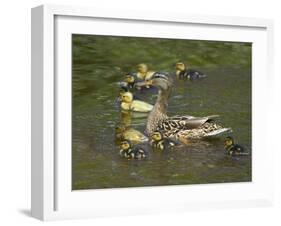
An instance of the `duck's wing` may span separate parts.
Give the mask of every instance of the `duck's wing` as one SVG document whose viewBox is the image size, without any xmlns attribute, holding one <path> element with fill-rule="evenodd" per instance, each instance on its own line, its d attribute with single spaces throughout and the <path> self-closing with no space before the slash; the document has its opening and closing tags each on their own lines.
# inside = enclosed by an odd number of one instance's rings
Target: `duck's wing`
<svg viewBox="0 0 281 226">
<path fill-rule="evenodd" d="M 183 139 L 179 141 L 183 142 L 182 140 L 199 139 L 204 138 L 221 136 L 222 135 L 232 132 L 231 128 L 224 128 L 220 125 L 214 122 L 210 121 L 211 122 L 205 122 L 204 124 L 199 127 L 192 129 L 180 129 L 172 131 L 167 131 L 165 134 L 166 136 L 171 137 L 175 137 L 178 139 Z"/>
<path fill-rule="evenodd" d="M 178 116 L 170 117 L 162 122 L 162 126 L 160 126 L 162 130 L 177 129 L 188 129 L 188 130 L 197 128 L 207 122 L 213 121 L 214 119 L 220 117 L 217 115 L 215 115 L 203 117 L 196 117 L 187 115 L 185 116 Z"/>
</svg>

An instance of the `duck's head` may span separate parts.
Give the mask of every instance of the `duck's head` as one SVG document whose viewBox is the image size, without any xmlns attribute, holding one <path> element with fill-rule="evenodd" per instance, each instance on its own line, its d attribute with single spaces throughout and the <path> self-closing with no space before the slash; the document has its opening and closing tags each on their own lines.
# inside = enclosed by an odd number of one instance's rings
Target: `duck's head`
<svg viewBox="0 0 281 226">
<path fill-rule="evenodd" d="M 130 103 L 133 101 L 133 94 L 131 92 L 127 91 L 128 92 L 123 92 L 120 97 L 121 102 Z"/>
<path fill-rule="evenodd" d="M 232 137 L 228 136 L 229 137 L 226 137 L 224 141 L 224 145 L 225 147 L 229 147 L 233 145 L 234 143 L 234 139 Z"/>
<path fill-rule="evenodd" d="M 124 82 L 126 82 L 130 84 L 134 83 L 135 82 L 135 78 L 133 74 L 129 73 L 125 75 Z"/>
<path fill-rule="evenodd" d="M 117 100 L 119 102 L 123 101 L 122 100 L 122 96 L 127 92 L 129 92 L 128 88 L 124 86 L 122 86 L 119 91 L 119 94 Z"/>
<path fill-rule="evenodd" d="M 175 65 L 176 70 L 180 71 L 184 71 L 186 68 L 185 64 L 181 62 L 176 63 L 176 67 Z"/>
<path fill-rule="evenodd" d="M 142 74 L 147 72 L 148 70 L 148 66 L 146 64 L 142 63 L 140 64 L 138 64 L 137 67 L 137 71 Z"/>
<path fill-rule="evenodd" d="M 155 73 L 150 79 L 140 82 L 139 81 L 136 85 L 137 87 L 148 86 L 153 86 L 159 89 L 160 90 L 165 91 L 169 90 L 172 86 L 172 80 L 167 76 L 163 74 L 159 73 Z"/>
<path fill-rule="evenodd" d="M 127 150 L 130 148 L 131 148 L 131 142 L 128 140 L 123 140 L 122 142 L 121 140 L 120 147 L 122 150 Z"/>
<path fill-rule="evenodd" d="M 150 136 L 150 137 L 152 140 L 157 142 L 162 140 L 163 138 L 163 134 L 159 131 L 154 131 Z"/>
</svg>

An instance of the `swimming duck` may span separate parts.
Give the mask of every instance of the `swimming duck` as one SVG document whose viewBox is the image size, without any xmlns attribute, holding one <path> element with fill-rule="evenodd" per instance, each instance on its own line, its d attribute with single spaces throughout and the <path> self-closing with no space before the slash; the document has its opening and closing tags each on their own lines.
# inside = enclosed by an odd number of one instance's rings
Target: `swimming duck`
<svg viewBox="0 0 281 226">
<path fill-rule="evenodd" d="M 168 117 L 167 114 L 168 100 L 170 96 L 173 82 L 170 78 L 162 74 L 158 73 L 149 80 L 142 82 L 138 82 L 137 85 L 140 86 L 146 85 L 147 83 L 158 88 L 158 94 L 156 102 L 152 110 L 149 114 L 147 120 L 145 133 L 150 136 L 154 131 L 161 131 L 165 137 L 175 138 L 185 143 L 190 139 L 198 139 L 206 137 L 210 137 L 220 135 L 231 131 L 231 128 L 224 128 L 220 125 L 214 122 L 214 119 L 218 117 L 217 115 L 211 116 L 202 117 L 186 116 L 180 116 Z"/>
<path fill-rule="evenodd" d="M 224 145 L 227 155 L 228 154 L 232 156 L 245 155 L 249 155 L 249 153 L 245 152 L 245 148 L 240 145 L 234 143 L 234 139 L 231 137 L 229 136 L 225 138 Z"/>
<path fill-rule="evenodd" d="M 149 112 L 153 109 L 153 105 L 150 104 L 143 101 L 138 100 L 134 100 L 133 98 L 133 94 L 132 93 L 128 91 L 128 92 L 123 93 L 120 99 L 121 99 L 121 107 L 123 110 L 127 110 L 137 112 Z"/>
<path fill-rule="evenodd" d="M 176 63 L 176 77 L 179 79 L 183 79 L 194 80 L 206 77 L 206 75 L 201 72 L 192 69 L 188 69 L 188 67 L 184 64 L 185 63 L 180 62 Z"/>
<path fill-rule="evenodd" d="M 164 137 L 161 131 L 154 131 L 151 135 L 150 137 L 151 139 L 150 143 L 153 148 L 161 150 L 166 150 L 178 145 L 179 144 L 178 142 L 173 140 L 169 138 Z"/>
<path fill-rule="evenodd" d="M 132 128 L 127 128 L 126 126 L 122 125 L 118 125 L 117 127 L 116 125 L 115 132 L 116 138 L 119 140 L 128 140 L 134 144 L 135 144 L 148 141 L 148 139 L 144 134 L 139 131 Z"/>
<path fill-rule="evenodd" d="M 133 146 L 132 146 L 130 141 L 128 140 L 122 140 L 120 144 L 120 149 L 121 147 L 120 154 L 121 156 L 127 159 L 143 159 L 147 157 L 148 156 L 148 152 L 143 148 L 137 145 Z"/>
</svg>

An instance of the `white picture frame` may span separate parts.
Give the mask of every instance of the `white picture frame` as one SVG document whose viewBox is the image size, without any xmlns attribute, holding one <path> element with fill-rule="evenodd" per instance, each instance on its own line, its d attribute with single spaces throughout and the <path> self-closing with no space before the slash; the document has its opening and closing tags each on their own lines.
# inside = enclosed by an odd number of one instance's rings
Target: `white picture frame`
<svg viewBox="0 0 281 226">
<path fill-rule="evenodd" d="M 32 9 L 32 187 L 32 204 L 31 209 L 32 216 L 42 220 L 49 220 L 106 216 L 138 214 L 199 209 L 260 206 L 271 205 L 273 201 L 273 179 L 269 176 L 272 172 L 273 152 L 266 142 L 266 113 L 272 107 L 267 99 L 271 94 L 273 51 L 273 24 L 272 20 L 248 18 L 197 15 L 145 12 L 140 12 L 93 9 L 89 8 L 51 5 L 44 5 Z M 72 191 L 70 178 L 71 164 L 68 138 L 60 134 L 70 134 L 69 115 L 69 101 L 65 101 L 67 106 L 61 107 L 62 100 L 69 99 L 70 90 L 69 67 L 63 66 L 70 63 L 69 58 L 70 50 L 68 36 L 74 31 L 80 33 L 98 32 L 102 34 L 107 34 L 149 37 L 153 36 L 182 38 L 178 32 L 177 26 L 197 26 L 201 29 L 194 39 L 227 40 L 246 41 L 253 42 L 256 47 L 253 50 L 253 126 L 253 181 L 247 183 L 169 186 L 138 188 L 131 188 L 79 191 Z M 129 29 L 125 35 L 123 29 L 113 30 L 115 26 L 133 26 L 137 23 L 147 27 L 147 32 Z M 157 33 L 153 33 L 153 27 L 166 26 L 170 29 L 157 29 Z M 99 26 L 105 20 L 108 24 Z M 127 197 L 138 197 L 133 199 L 125 198 L 125 193 Z M 211 29 L 205 33 L 203 29 Z M 212 29 L 217 29 L 215 35 Z M 229 193 L 233 194 L 229 198 Z"/>
</svg>

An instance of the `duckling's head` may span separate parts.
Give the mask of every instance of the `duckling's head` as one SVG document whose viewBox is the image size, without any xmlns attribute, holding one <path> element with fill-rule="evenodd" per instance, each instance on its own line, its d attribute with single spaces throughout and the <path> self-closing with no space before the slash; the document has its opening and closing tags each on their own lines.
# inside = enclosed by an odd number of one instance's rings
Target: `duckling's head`
<svg viewBox="0 0 281 226">
<path fill-rule="evenodd" d="M 126 92 L 129 92 L 128 88 L 124 86 L 122 86 L 119 91 L 119 96 L 118 94 L 117 100 L 118 102 L 122 102 L 122 97 L 125 93 L 126 95 Z"/>
<path fill-rule="evenodd" d="M 176 70 L 180 71 L 184 71 L 186 68 L 185 64 L 181 62 L 177 62 L 179 63 L 176 63 L 176 68 L 175 66 Z"/>
<path fill-rule="evenodd" d="M 119 91 L 119 96 L 122 97 L 122 95 L 129 91 L 127 87 L 121 87 Z"/>
<path fill-rule="evenodd" d="M 123 140 L 122 142 L 121 140 L 120 147 L 122 150 L 128 150 L 131 146 L 131 142 L 128 140 Z"/>
<path fill-rule="evenodd" d="M 135 82 L 135 78 L 134 75 L 133 75 L 129 73 L 125 75 L 125 77 L 124 81 L 130 84 Z"/>
<path fill-rule="evenodd" d="M 133 101 L 133 94 L 131 92 L 127 91 L 128 92 L 124 92 L 121 97 L 121 102 L 130 103 Z"/>
<path fill-rule="evenodd" d="M 151 135 L 151 139 L 154 141 L 161 141 L 163 138 L 163 134 L 159 131 L 154 131 Z"/>
<path fill-rule="evenodd" d="M 146 64 L 142 63 L 138 65 L 137 66 L 137 71 L 140 73 L 146 73 L 148 70 L 148 66 Z"/>
<path fill-rule="evenodd" d="M 224 143 L 225 147 L 228 147 L 233 145 L 234 143 L 234 139 L 232 137 L 228 136 L 227 138 L 226 136 Z"/>
</svg>

